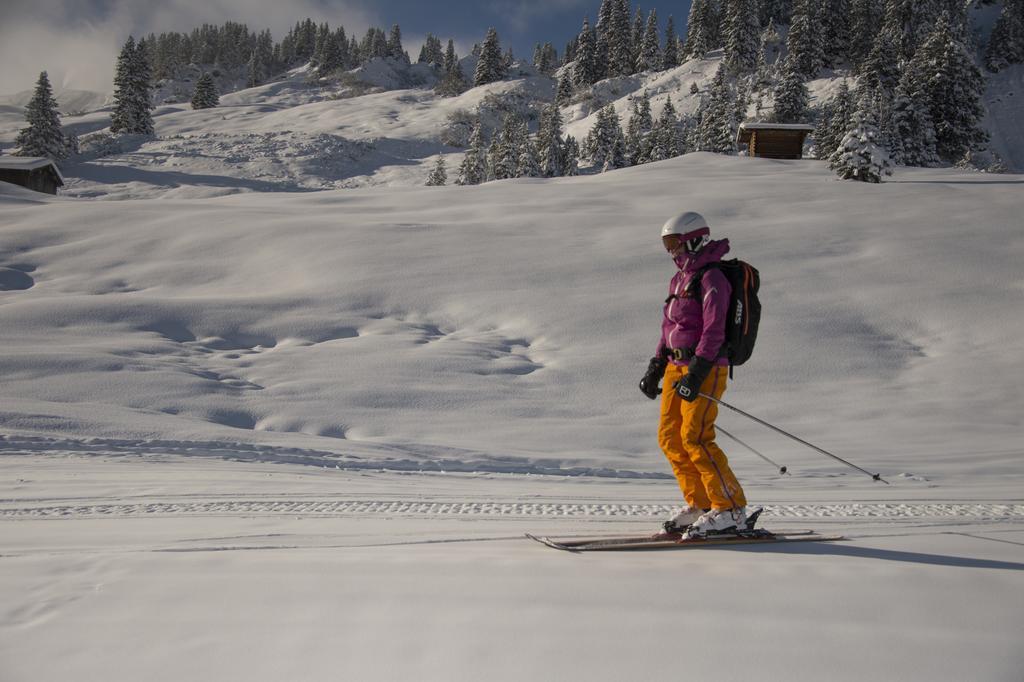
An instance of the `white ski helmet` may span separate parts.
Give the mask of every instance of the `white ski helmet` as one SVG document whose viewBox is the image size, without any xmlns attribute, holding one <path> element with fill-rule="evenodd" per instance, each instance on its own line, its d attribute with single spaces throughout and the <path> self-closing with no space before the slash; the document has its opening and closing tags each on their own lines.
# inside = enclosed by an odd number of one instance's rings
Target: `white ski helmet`
<svg viewBox="0 0 1024 682">
<path fill-rule="evenodd" d="M 674 216 L 664 223 L 661 232 L 662 237 L 673 235 L 679 235 L 684 236 L 701 229 L 708 231 L 703 234 L 711 234 L 707 221 L 701 214 L 694 212 L 687 212 Z"/>
</svg>

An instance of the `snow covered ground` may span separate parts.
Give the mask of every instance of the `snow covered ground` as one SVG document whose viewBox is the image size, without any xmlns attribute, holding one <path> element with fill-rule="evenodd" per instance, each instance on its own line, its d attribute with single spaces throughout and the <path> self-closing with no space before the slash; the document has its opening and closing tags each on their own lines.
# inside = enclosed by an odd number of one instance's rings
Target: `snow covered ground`
<svg viewBox="0 0 1024 682">
<path fill-rule="evenodd" d="M 778 680 L 1020 680 L 1024 599 L 1024 393 L 1018 385 L 1024 334 L 1021 219 L 1023 176 L 904 169 L 881 187 L 839 182 L 821 164 L 696 155 L 597 176 L 459 187 L 239 193 L 213 198 L 187 168 L 177 190 L 114 202 L 46 197 L 4 185 L 0 195 L 0 680 L 362 679 L 373 680 L 672 679 L 682 676 Z M 764 525 L 777 530 L 810 528 L 847 535 L 845 543 L 576 556 L 521 539 L 524 531 L 565 536 L 652 529 L 679 498 L 655 441 L 656 408 L 635 387 L 657 340 L 660 305 L 672 267 L 656 238 L 664 218 L 683 209 L 699 209 L 762 274 L 765 316 L 755 358 L 738 370 L 725 399 L 888 478 L 883 486 L 724 411 L 720 425 L 791 469 L 787 477 L 722 438 L 751 501 L 766 506 Z M 148 182 L 142 162 L 124 183 Z"/>
<path fill-rule="evenodd" d="M 487 475 L 397 475 L 152 456 L 54 455 L 0 458 L 3 598 L 0 602 L 0 669 L 5 680 L 359 679 L 364 680 L 596 680 L 704 678 L 778 680 L 1018 680 L 1023 662 L 1019 648 L 1024 535 L 1023 506 L 974 514 L 944 512 L 941 504 L 907 504 L 904 516 L 870 516 L 871 502 L 850 516 L 824 517 L 831 506 L 807 504 L 808 516 L 784 516 L 772 525 L 847 533 L 849 542 L 645 553 L 574 555 L 551 550 L 521 537 L 524 530 L 566 534 L 618 533 L 651 527 L 642 510 L 670 499 L 668 483 Z M 87 505 L 135 505 L 137 510 L 79 511 L 55 520 L 26 511 L 55 499 Z M 562 516 L 565 507 L 588 508 L 587 514 Z M 605 515 L 614 505 L 641 510 Z M 338 505 L 355 500 L 364 506 L 341 511 Z M 524 501 L 551 507 L 527 512 Z"/>
</svg>

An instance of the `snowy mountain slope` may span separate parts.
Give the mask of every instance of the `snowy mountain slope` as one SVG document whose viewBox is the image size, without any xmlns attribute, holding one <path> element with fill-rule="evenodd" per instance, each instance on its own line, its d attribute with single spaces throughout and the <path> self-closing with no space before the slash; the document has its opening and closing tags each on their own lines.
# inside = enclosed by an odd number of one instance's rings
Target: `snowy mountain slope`
<svg viewBox="0 0 1024 682">
<path fill-rule="evenodd" d="M 738 254 L 762 271 L 766 315 L 756 361 L 741 369 L 727 399 L 888 473 L 912 472 L 940 478 L 971 452 L 971 469 L 1010 473 L 1000 462 L 1019 449 L 1023 395 L 1010 368 L 1021 350 L 1019 215 L 1022 177 L 964 174 L 949 170 L 907 170 L 880 187 L 837 182 L 822 165 L 694 154 L 670 161 L 592 177 L 494 183 L 475 188 L 368 189 L 304 194 L 249 194 L 203 200 L 84 202 L 59 198 L 25 203 L 25 193 L 4 189 L 0 228 L 5 254 L 0 266 L 31 277 L 31 288 L 0 292 L 2 430 L 58 436 L 261 443 L 368 457 L 376 461 L 445 459 L 522 467 L 578 467 L 657 472 L 663 468 L 651 433 L 657 409 L 636 391 L 636 381 L 656 343 L 662 291 L 672 270 L 655 237 L 664 217 L 687 207 L 703 211 Z M 835 466 L 761 435 L 765 449 L 813 471 L 836 471 Z"/>
<path fill-rule="evenodd" d="M 392 89 L 412 82 L 429 84 L 433 72 L 420 64 L 406 67 L 387 60 L 376 60 L 339 81 L 321 84 L 312 80 L 305 66 L 272 83 L 223 95 L 218 108 L 194 111 L 186 104 L 160 104 L 154 112 L 157 139 L 109 139 L 101 134 L 109 124 L 108 109 L 63 118 L 66 129 L 82 137 L 84 154 L 63 164 L 68 183 L 64 191 L 69 196 L 119 199 L 148 196 L 215 196 L 242 191 L 300 191 L 368 186 L 421 186 L 440 154 L 445 155 L 452 181 L 461 158 L 466 134 L 446 134 L 452 120 L 481 116 L 488 130 L 496 129 L 507 109 L 523 113 L 535 123 L 539 109 L 554 97 L 554 81 L 521 66 L 513 79 L 475 88 L 455 98 L 443 98 L 422 87 Z M 565 131 L 582 141 L 593 126 L 598 109 L 610 102 L 626 125 L 634 96 L 648 91 L 656 116 L 669 96 L 682 114 L 694 113 L 702 93 L 708 90 L 723 56 L 716 50 L 701 60 L 691 60 L 672 70 L 604 80 L 594 86 L 593 94 L 563 109 Z M 1022 168 L 1024 136 L 1014 93 L 1021 90 L 1019 66 L 991 76 L 985 99 L 989 112 L 986 122 L 993 136 L 992 147 L 1010 169 Z M 808 83 L 813 106 L 832 98 L 846 72 L 837 70 Z M 0 110 L 0 144 L 10 146 L 24 122 L 21 108 L 10 106 Z"/>
<path fill-rule="evenodd" d="M 94 91 L 63 88 L 57 87 L 54 91 L 54 96 L 58 103 L 59 111 L 66 116 L 73 116 L 80 113 L 94 111 L 108 105 L 112 102 L 111 94 Z M 34 90 L 26 90 L 10 95 L 0 95 L 0 106 L 7 107 L 15 107 L 23 110 L 33 96 Z"/>
<path fill-rule="evenodd" d="M 480 115 L 489 128 L 497 127 L 507 106 L 523 111 L 553 98 L 552 81 L 535 75 L 472 89 L 457 97 L 444 98 L 422 88 L 364 93 L 360 86 L 339 84 L 324 88 L 311 84 L 306 69 L 296 69 L 284 80 L 225 95 L 216 109 L 194 110 L 187 104 L 163 104 L 154 111 L 156 139 L 134 138 L 112 140 L 101 135 L 109 124 L 109 112 L 102 111 L 64 119 L 66 127 L 82 137 L 83 154 L 63 164 L 68 183 L 63 192 L 68 196 L 114 198 L 180 195 L 182 187 L 194 188 L 190 195 L 217 195 L 242 191 L 289 191 L 374 185 L 421 186 L 439 153 L 452 154 L 448 165 L 453 174 L 463 150 L 444 144 L 442 132 L 453 114 Z M 11 143 L 23 122 L 12 114 L 6 134 Z M 389 72 L 371 76 L 386 83 Z M 100 132 L 100 139 L 87 137 Z"/>
</svg>

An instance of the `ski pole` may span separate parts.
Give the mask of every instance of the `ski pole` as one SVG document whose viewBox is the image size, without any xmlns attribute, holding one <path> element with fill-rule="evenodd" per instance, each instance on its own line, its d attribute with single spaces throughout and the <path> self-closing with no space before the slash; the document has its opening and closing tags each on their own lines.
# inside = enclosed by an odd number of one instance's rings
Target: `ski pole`
<svg viewBox="0 0 1024 682">
<path fill-rule="evenodd" d="M 737 437 L 730 433 L 720 426 L 716 426 L 715 428 L 726 436 L 752 452 L 763 460 L 779 469 L 780 475 L 788 474 L 788 467 L 779 465 L 763 454 Z"/>
<path fill-rule="evenodd" d="M 890 483 L 882 478 L 880 474 L 874 474 L 839 457 L 821 448 L 795 436 L 767 422 L 741 410 L 712 396 L 702 392 L 700 396 L 712 401 L 719 405 L 727 408 L 792 439 L 814 450 L 867 475 L 871 476 L 873 480 L 882 482 L 888 485 Z"/>
</svg>

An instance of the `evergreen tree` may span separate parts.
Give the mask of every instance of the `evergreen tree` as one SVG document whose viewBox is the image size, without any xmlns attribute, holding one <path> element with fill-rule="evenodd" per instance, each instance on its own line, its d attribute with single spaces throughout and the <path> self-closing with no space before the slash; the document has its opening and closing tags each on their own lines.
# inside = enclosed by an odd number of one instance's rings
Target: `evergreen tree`
<svg viewBox="0 0 1024 682">
<path fill-rule="evenodd" d="M 813 135 L 815 153 L 815 157 L 819 159 L 829 159 L 836 151 L 845 134 L 851 129 L 854 110 L 854 102 L 848 83 L 846 79 L 841 82 L 837 95 L 821 108 Z"/>
<path fill-rule="evenodd" d="M 543 45 L 537 42 L 534 53 L 533 63 L 538 72 L 545 75 L 552 75 L 558 65 L 558 59 L 557 52 L 549 41 Z"/>
<path fill-rule="evenodd" d="M 524 149 L 525 137 L 522 133 L 522 121 L 515 114 L 508 114 L 504 120 L 499 134 L 497 138 L 497 145 L 491 158 L 492 174 L 495 180 L 508 179 L 518 177 L 518 170 L 522 154 Z"/>
<path fill-rule="evenodd" d="M 69 141 L 62 132 L 57 102 L 53 95 L 47 72 L 43 71 L 39 75 L 33 95 L 26 108 L 26 120 L 28 125 L 19 132 L 15 141 L 18 148 L 15 156 L 44 157 L 57 161 L 66 158 L 72 150 L 69 146 Z"/>
<path fill-rule="evenodd" d="M 399 24 L 394 24 L 391 29 L 386 44 L 386 56 L 398 60 L 407 64 L 409 63 L 409 59 L 403 47 L 401 30 Z"/>
<path fill-rule="evenodd" d="M 314 53 L 311 63 L 318 66 L 321 62 L 324 49 L 326 45 L 331 39 L 331 33 L 327 23 L 322 23 L 318 28 L 316 33 Z"/>
<path fill-rule="evenodd" d="M 636 66 L 637 72 L 656 71 L 661 69 L 663 61 L 659 43 L 657 12 L 653 9 L 649 15 L 640 45 Z"/>
<path fill-rule="evenodd" d="M 504 61 L 501 51 L 497 31 L 493 27 L 488 29 L 474 75 L 474 86 L 478 86 L 501 80 L 505 77 L 506 71 L 504 65 Z"/>
<path fill-rule="evenodd" d="M 596 75 L 594 82 L 602 79 L 609 75 L 614 75 L 615 69 L 610 62 L 610 57 L 612 36 L 616 34 L 616 15 L 620 10 L 618 0 L 602 0 L 598 11 L 596 24 L 594 28 L 593 41 L 593 64 Z"/>
<path fill-rule="evenodd" d="M 447 173 L 445 161 L 443 155 L 440 155 L 434 167 L 428 176 L 426 183 L 426 186 L 444 186 L 447 181 Z"/>
<path fill-rule="evenodd" d="M 610 20 L 605 31 L 599 24 L 598 31 L 600 38 L 607 46 L 607 64 L 605 76 L 609 77 L 630 75 L 635 71 L 634 41 L 629 21 L 629 5 L 628 0 L 611 0 L 611 9 Z"/>
<path fill-rule="evenodd" d="M 769 23 L 780 24 L 789 24 L 791 20 L 792 10 L 792 0 L 762 0 L 761 7 L 759 15 L 761 27 L 767 27 Z"/>
<path fill-rule="evenodd" d="M 693 0 L 689 14 L 687 29 L 687 35 L 683 52 L 683 57 L 703 59 L 705 53 L 714 48 L 714 37 L 715 31 L 713 24 L 715 18 L 713 9 L 710 4 L 712 0 Z"/>
<path fill-rule="evenodd" d="M 756 0 L 726 0 L 724 17 L 725 31 L 725 64 L 735 74 L 746 74 L 755 70 L 758 54 L 760 27 Z"/>
<path fill-rule="evenodd" d="M 503 72 L 505 75 L 509 72 L 515 63 L 515 59 L 512 47 L 510 46 L 502 58 Z"/>
<path fill-rule="evenodd" d="M 671 69 L 680 65 L 679 42 L 674 23 L 673 15 L 670 15 L 668 19 L 665 34 L 665 46 L 662 58 L 662 69 Z"/>
<path fill-rule="evenodd" d="M 140 44 L 136 47 L 132 69 L 132 87 L 134 108 L 136 112 L 136 133 L 148 135 L 154 135 L 154 125 L 151 112 L 154 107 L 152 100 L 152 69 L 148 49 L 144 44 Z"/>
<path fill-rule="evenodd" d="M 712 49 L 722 48 L 724 44 L 723 19 L 724 15 L 724 9 L 722 5 L 723 0 L 709 0 L 708 9 L 710 28 L 711 43 Z"/>
<path fill-rule="evenodd" d="M 817 77 L 819 70 L 826 64 L 825 52 L 824 35 L 819 0 L 796 0 L 792 21 L 787 40 L 789 56 L 805 80 Z"/>
<path fill-rule="evenodd" d="M 1005 0 L 1001 13 L 993 29 L 985 54 L 985 65 L 991 71 L 996 72 L 1012 64 L 1024 62 L 1024 0 Z"/>
<path fill-rule="evenodd" d="M 760 38 L 760 45 L 753 83 L 755 91 L 760 92 L 773 87 L 775 82 L 775 65 L 778 59 L 780 39 L 773 20 L 769 20 L 767 27 L 762 32 Z"/>
<path fill-rule="evenodd" d="M 594 32 L 590 28 L 588 21 L 585 17 L 582 29 L 578 37 L 576 53 L 576 60 L 573 67 L 573 81 L 578 89 L 588 88 L 599 80 L 597 56 Z"/>
<path fill-rule="evenodd" d="M 649 153 L 649 160 L 653 162 L 669 159 L 681 155 L 685 151 L 677 112 L 669 95 L 650 137 L 651 141 Z"/>
<path fill-rule="evenodd" d="M 735 95 L 726 74 L 727 69 L 723 66 L 719 68 L 711 88 L 706 106 L 700 123 L 698 135 L 699 143 L 698 150 L 720 153 L 734 152 L 736 147 L 736 117 L 737 107 Z"/>
<path fill-rule="evenodd" d="M 112 133 L 116 133 L 129 130 L 134 125 L 134 113 L 131 108 L 132 96 L 132 75 L 131 71 L 135 53 L 135 41 L 131 35 L 119 54 L 115 68 L 113 100 L 114 98 L 114 109 L 112 113 L 110 129 Z"/>
<path fill-rule="evenodd" d="M 247 87 L 255 87 L 263 83 L 267 77 L 268 69 L 267 65 L 258 49 L 254 49 L 251 54 L 247 67 L 248 76 L 247 79 Z"/>
<path fill-rule="evenodd" d="M 954 36 L 948 16 L 943 15 L 932 33 L 920 48 L 923 60 L 928 60 L 928 74 L 924 88 L 935 127 L 937 153 L 943 159 L 954 163 L 970 150 L 986 142 L 988 137 L 980 125 L 985 112 L 980 101 L 985 87 L 983 77 L 963 43 Z"/>
<path fill-rule="evenodd" d="M 802 70 L 791 54 L 784 60 L 781 79 L 775 91 L 775 100 L 773 118 L 776 123 L 804 123 L 808 115 L 809 92 L 805 83 Z"/>
<path fill-rule="evenodd" d="M 630 60 L 630 68 L 627 73 L 632 74 L 638 72 L 637 66 L 640 56 L 640 49 L 643 43 L 645 32 L 645 25 L 642 9 L 638 6 L 634 17 L 632 29 L 629 34 Z"/>
<path fill-rule="evenodd" d="M 596 121 L 583 144 L 583 154 L 591 161 L 593 165 L 605 170 L 624 167 L 626 163 L 624 137 L 618 115 L 610 104 L 598 111 Z"/>
<path fill-rule="evenodd" d="M 193 109 L 204 109 L 217 107 L 219 104 L 219 98 L 213 78 L 209 73 L 204 73 L 198 80 L 191 99 L 191 105 Z"/>
<path fill-rule="evenodd" d="M 449 39 L 443 58 L 443 65 L 444 75 L 435 88 L 435 92 L 444 97 L 450 97 L 459 95 L 467 89 L 468 85 L 462 71 L 458 57 L 455 52 L 453 40 Z"/>
<path fill-rule="evenodd" d="M 452 39 L 449 39 L 443 58 L 443 68 L 446 73 L 451 73 L 457 70 L 461 71 L 459 60 L 454 48 L 454 44 Z"/>
<path fill-rule="evenodd" d="M 572 97 L 573 93 L 573 85 L 570 73 L 566 70 L 560 75 L 558 82 L 555 101 L 557 105 L 564 106 L 568 104 Z"/>
<path fill-rule="evenodd" d="M 898 165 L 927 167 L 937 165 L 939 161 L 936 149 L 935 130 L 929 109 L 925 90 L 926 74 L 924 60 L 915 58 L 907 68 L 896 89 L 893 105 L 892 120 L 894 136 L 900 143 L 891 150 L 892 161 Z"/>
<path fill-rule="evenodd" d="M 578 37 L 573 35 L 567 42 L 565 48 L 561 65 L 564 66 L 574 62 L 576 58 L 576 52 L 578 44 Z"/>
<path fill-rule="evenodd" d="M 865 182 L 880 183 L 884 175 L 892 175 L 892 165 L 887 152 L 878 142 L 878 129 L 864 112 L 859 111 L 855 114 L 853 127 L 842 139 L 833 168 L 841 179 L 852 179 Z"/>
<path fill-rule="evenodd" d="M 333 34 L 328 33 L 323 42 L 320 52 L 317 66 L 316 75 L 322 78 L 342 68 L 344 64 L 342 54 L 338 43 Z"/>
<path fill-rule="evenodd" d="M 611 154 L 606 158 L 601 168 L 601 172 L 627 167 L 628 163 L 625 156 L 625 145 L 624 136 L 620 127 L 614 141 Z"/>
<path fill-rule="evenodd" d="M 931 31 L 940 12 L 938 0 L 886 0 L 882 29 L 896 48 L 900 59 L 909 61 Z"/>
<path fill-rule="evenodd" d="M 440 39 L 433 35 L 428 33 L 418 58 L 418 63 L 423 63 L 441 67 L 445 64 L 445 56 Z"/>
<path fill-rule="evenodd" d="M 829 156 L 836 151 L 847 133 L 853 125 L 853 119 L 855 112 L 855 102 L 847 81 L 844 79 L 841 83 L 831 109 L 831 117 L 829 123 L 829 136 L 827 141 Z"/>
<path fill-rule="evenodd" d="M 360 44 L 355 35 L 351 35 L 350 39 L 348 53 L 349 60 L 347 66 L 349 68 L 357 68 L 362 63 L 363 59 Z"/>
<path fill-rule="evenodd" d="M 555 177 L 563 174 L 565 162 L 564 157 L 565 152 L 561 137 L 563 123 L 560 110 L 557 104 L 552 104 L 545 107 L 543 111 L 537 136 L 537 152 L 539 159 L 539 169 L 542 177 Z"/>
<path fill-rule="evenodd" d="M 900 78 L 898 51 L 892 37 L 886 32 L 882 32 L 878 36 L 867 58 L 863 61 L 859 72 L 861 83 L 881 93 L 890 99 Z"/>
<path fill-rule="evenodd" d="M 519 154 L 516 171 L 516 177 L 544 177 L 536 144 L 526 135 L 526 122 L 521 123 Z"/>
<path fill-rule="evenodd" d="M 821 160 L 827 158 L 836 148 L 832 146 L 831 131 L 831 121 L 833 113 L 833 107 L 832 103 L 826 103 L 820 107 L 814 131 L 812 132 L 814 158 Z"/>
<path fill-rule="evenodd" d="M 248 76 L 247 83 L 248 87 L 254 87 L 265 82 L 270 76 L 275 65 L 274 52 L 274 42 L 269 30 L 264 30 L 257 38 L 248 63 Z"/>
<path fill-rule="evenodd" d="M 822 16 L 822 26 L 824 33 L 824 64 L 828 67 L 834 67 L 837 63 L 851 59 L 851 55 L 852 17 L 853 19 L 851 0 L 824 0 Z"/>
<path fill-rule="evenodd" d="M 627 162 L 631 165 L 639 165 L 650 161 L 650 147 L 651 143 L 650 136 L 654 126 L 654 121 L 652 116 L 649 96 L 645 90 L 641 96 L 633 99 L 632 104 L 632 112 L 627 127 L 625 138 L 625 150 Z"/>
<path fill-rule="evenodd" d="M 469 142 L 469 146 L 464 156 L 456 183 L 460 185 L 475 185 L 480 184 L 486 180 L 487 176 L 485 152 L 483 145 L 482 128 L 481 122 L 477 122 L 473 129 Z"/>
<path fill-rule="evenodd" d="M 542 49 L 544 56 L 544 60 L 547 65 L 547 71 L 543 72 L 547 75 L 553 75 L 559 64 L 559 56 L 555 47 L 549 42 L 547 42 Z"/>
<path fill-rule="evenodd" d="M 153 129 L 150 75 L 150 68 L 147 50 L 143 47 L 137 46 L 133 38 L 129 37 L 119 56 L 115 72 L 114 111 L 112 112 L 110 129 L 112 133 L 153 134 Z"/>
<path fill-rule="evenodd" d="M 497 132 L 492 138 L 487 150 L 486 159 L 486 181 L 490 181 L 503 178 L 499 178 L 497 169 L 499 165 L 499 160 L 501 152 L 501 148 L 499 142 L 499 135 Z"/>
<path fill-rule="evenodd" d="M 565 140 L 563 146 L 564 151 L 563 164 L 561 171 L 561 175 L 566 176 L 578 176 L 580 151 L 579 146 L 574 136 L 568 135 Z"/>
<path fill-rule="evenodd" d="M 860 64 L 867 57 L 879 34 L 881 29 L 883 13 L 883 0 L 851 0 L 848 55 L 851 62 L 856 65 Z"/>
</svg>

